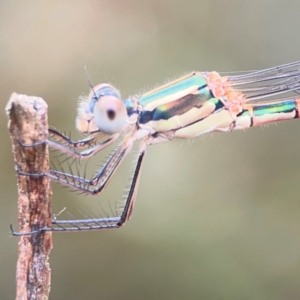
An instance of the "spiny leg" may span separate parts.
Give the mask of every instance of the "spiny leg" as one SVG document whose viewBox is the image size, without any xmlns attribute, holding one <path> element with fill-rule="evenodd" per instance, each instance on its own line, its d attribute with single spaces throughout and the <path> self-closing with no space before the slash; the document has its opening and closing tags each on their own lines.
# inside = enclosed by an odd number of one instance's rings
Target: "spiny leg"
<svg viewBox="0 0 300 300">
<path fill-rule="evenodd" d="M 73 174 L 69 174 L 62 171 L 50 170 L 50 173 L 36 174 L 29 174 L 21 170 L 17 170 L 20 175 L 29 176 L 47 176 L 53 180 L 80 192 L 95 195 L 100 194 L 101 192 L 108 183 L 111 177 L 114 173 L 126 155 L 128 154 L 132 147 L 134 141 L 133 137 L 134 131 L 127 135 L 122 143 L 110 157 L 103 167 L 98 172 L 93 178 L 89 180 L 83 177 L 77 176 Z"/>
<path fill-rule="evenodd" d="M 49 129 L 49 132 L 59 141 L 63 142 L 63 144 L 56 141 L 48 140 L 47 142 L 50 147 L 56 150 L 58 150 L 62 153 L 69 155 L 72 157 L 80 159 L 88 158 L 95 154 L 99 152 L 117 140 L 120 135 L 120 133 L 113 134 L 103 141 L 104 142 L 97 143 L 98 139 L 102 137 L 100 133 L 95 133 L 95 135 L 79 141 L 75 142 L 66 136 L 53 129 Z M 74 150 L 77 148 L 82 148 L 90 146 L 96 142 L 97 144 L 94 146 L 81 152 Z"/>
<path fill-rule="evenodd" d="M 114 142 L 120 135 L 120 133 L 117 133 L 111 136 L 102 142 L 98 143 L 94 146 L 84 151 L 79 152 L 71 148 L 83 148 L 91 145 L 97 142 L 99 138 L 97 135 L 89 137 L 85 139 L 75 142 L 66 136 L 53 129 L 49 129 L 49 132 L 56 137 L 58 136 L 61 141 L 66 143 L 61 145 L 59 142 L 55 141 L 49 139 L 42 142 L 32 144 L 28 145 L 20 141 L 20 145 L 23 147 L 35 147 L 46 143 L 52 148 L 59 151 L 64 154 L 70 155 L 70 156 L 75 158 L 82 159 L 88 158 L 104 149 Z"/>
<path fill-rule="evenodd" d="M 65 220 L 57 220 L 56 218 L 52 220 L 52 226 L 43 228 L 38 231 L 77 231 L 90 230 L 111 229 L 118 228 L 125 224 L 126 221 L 129 220 L 132 214 L 137 193 L 141 172 L 141 168 L 145 157 L 146 151 L 147 146 L 151 144 L 151 139 L 147 139 L 142 142 L 139 153 L 138 158 L 134 170 L 133 176 L 131 180 L 129 190 L 125 196 L 125 204 L 119 217 L 89 218 L 91 219 Z M 19 236 L 29 234 L 34 234 L 38 232 L 23 233 L 19 233 L 12 230 L 13 235 Z"/>
<path fill-rule="evenodd" d="M 114 142 L 118 138 L 120 134 L 115 134 L 108 139 L 103 142 L 98 144 L 91 148 L 81 152 L 78 152 L 64 145 L 62 145 L 57 142 L 49 140 L 45 141 L 45 142 L 28 145 L 24 144 L 21 140 L 20 143 L 23 147 L 35 147 L 47 143 L 51 147 L 65 154 L 69 154 L 72 158 L 73 157 L 80 159 L 88 158 L 95 154 L 99 152 Z M 110 167 L 114 167 L 114 161 L 118 161 L 118 159 L 115 159 L 118 154 L 118 149 L 111 157 L 109 160 L 99 172 L 96 179 L 89 180 L 76 176 L 73 174 L 67 174 L 67 173 L 52 169 L 50 170 L 50 174 L 41 174 L 49 177 L 53 180 L 63 183 L 65 182 L 66 185 L 70 186 L 71 181 L 73 181 L 73 187 L 76 182 L 80 184 L 86 185 L 90 184 L 97 185 L 99 181 L 102 177 L 100 174 L 107 172 L 109 173 Z M 91 137 L 91 138 L 84 140 L 76 142 L 71 142 L 78 148 L 83 147 L 88 144 L 84 145 L 85 141 L 87 141 L 89 145 L 93 141 L 95 141 L 95 137 Z M 22 174 L 21 170 L 18 170 L 19 174 Z M 32 174 L 32 176 L 39 175 L 37 174 Z M 60 135 L 66 138 L 66 136 Z M 23 174 L 24 175 L 30 175 L 28 174 Z"/>
<path fill-rule="evenodd" d="M 120 217 L 111 217 L 95 219 L 69 220 L 58 220 L 56 219 L 52 221 L 52 225 L 56 227 L 47 228 L 42 229 L 44 230 L 57 231 L 67 231 L 86 230 L 109 229 L 118 228 L 124 225 L 127 220 L 129 220 L 132 214 L 136 198 L 141 172 L 141 168 L 145 157 L 146 151 L 147 146 L 150 145 L 149 140 L 144 140 L 141 145 L 137 161 L 134 169 L 134 173 L 130 183 L 130 187 L 125 197 L 126 198 L 124 207 L 123 208 Z"/>
<path fill-rule="evenodd" d="M 120 217 L 120 220 L 117 225 L 120 227 L 120 226 L 124 225 L 127 220 L 129 220 L 132 214 L 137 194 L 139 182 L 141 174 L 141 168 L 145 157 L 147 146 L 151 145 L 150 144 L 150 140 L 147 140 L 147 139 L 142 142 L 139 153 L 136 165 L 134 170 L 134 174 L 130 184 L 130 188 L 126 196 L 126 199 L 124 208 Z"/>
<path fill-rule="evenodd" d="M 49 128 L 49 132 L 50 136 L 55 138 L 56 140 L 61 142 L 70 147 L 77 148 L 85 148 L 83 147 L 89 146 L 95 142 L 95 140 L 96 136 L 94 135 L 81 140 L 75 142 L 71 140 L 71 138 L 65 135 L 53 128 Z"/>
<path fill-rule="evenodd" d="M 97 141 L 97 137 L 96 135 L 88 137 L 82 140 L 80 140 L 76 142 L 73 141 L 67 136 L 52 128 L 49 128 L 49 134 L 50 136 L 55 138 L 56 140 L 61 142 L 66 146 L 74 148 L 83 148 L 89 146 L 93 144 Z M 35 147 L 49 142 L 49 141 L 54 143 L 54 145 L 59 143 L 48 139 L 37 143 L 29 144 L 24 144 L 20 139 L 20 145 L 23 147 Z"/>
</svg>

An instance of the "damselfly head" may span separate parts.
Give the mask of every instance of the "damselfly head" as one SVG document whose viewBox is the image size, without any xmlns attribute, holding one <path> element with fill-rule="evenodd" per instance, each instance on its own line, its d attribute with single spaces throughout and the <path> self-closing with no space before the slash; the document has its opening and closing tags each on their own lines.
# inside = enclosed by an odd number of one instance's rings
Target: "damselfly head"
<svg viewBox="0 0 300 300">
<path fill-rule="evenodd" d="M 82 132 L 91 133 L 100 131 L 109 135 L 116 133 L 122 130 L 127 123 L 128 116 L 126 108 L 120 96 L 119 91 L 109 84 L 99 84 L 93 88 L 87 98 L 81 98 L 79 103 L 76 124 L 77 129 Z"/>
</svg>

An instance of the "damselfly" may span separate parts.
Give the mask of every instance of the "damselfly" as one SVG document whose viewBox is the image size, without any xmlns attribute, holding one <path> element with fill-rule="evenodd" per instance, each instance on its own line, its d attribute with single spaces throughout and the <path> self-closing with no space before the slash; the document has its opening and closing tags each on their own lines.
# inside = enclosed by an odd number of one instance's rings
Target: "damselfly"
<svg viewBox="0 0 300 300">
<path fill-rule="evenodd" d="M 109 84 L 100 84 L 92 88 L 89 96 L 81 100 L 78 107 L 78 114 L 76 122 L 77 129 L 90 136 L 82 140 L 75 142 L 54 129 L 50 129 L 51 139 L 47 140 L 49 146 L 69 156 L 81 159 L 91 157 L 122 137 L 122 141 L 103 166 L 90 180 L 86 178 L 52 169 L 49 173 L 39 175 L 47 176 L 63 185 L 91 195 L 99 195 L 107 185 L 115 172 L 136 141 L 141 140 L 141 145 L 128 192 L 119 214 L 111 217 L 76 220 L 62 220 L 54 219 L 51 227 L 41 228 L 45 231 L 66 231 L 117 228 L 123 225 L 131 217 L 135 203 L 142 166 L 148 146 L 174 139 L 187 139 L 211 132 L 227 132 L 239 129 L 244 129 L 272 122 L 299 118 L 300 98 L 300 61 L 259 71 L 246 72 L 239 75 L 220 76 L 218 72 L 194 72 L 146 93 L 140 96 L 132 96 L 123 102 L 118 90 Z M 40 174 L 28 174 L 19 169 L 19 174 L 27 176 L 36 176 Z M 81 152 L 76 149 L 88 148 Z"/>
</svg>

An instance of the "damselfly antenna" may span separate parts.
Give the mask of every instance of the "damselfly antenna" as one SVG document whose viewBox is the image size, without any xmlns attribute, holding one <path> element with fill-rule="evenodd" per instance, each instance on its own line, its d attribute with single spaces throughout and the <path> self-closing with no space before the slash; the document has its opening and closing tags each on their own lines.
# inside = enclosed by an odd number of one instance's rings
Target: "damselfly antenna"
<svg viewBox="0 0 300 300">
<path fill-rule="evenodd" d="M 86 74 L 89 84 L 89 85 L 95 96 L 96 96 L 96 93 L 95 93 L 93 85 L 86 66 L 85 64 L 84 67 Z"/>
</svg>

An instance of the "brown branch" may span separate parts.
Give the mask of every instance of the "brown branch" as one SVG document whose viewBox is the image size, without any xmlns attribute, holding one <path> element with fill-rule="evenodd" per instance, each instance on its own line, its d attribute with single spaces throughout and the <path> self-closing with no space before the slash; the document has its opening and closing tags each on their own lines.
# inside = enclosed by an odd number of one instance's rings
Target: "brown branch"
<svg viewBox="0 0 300 300">
<path fill-rule="evenodd" d="M 37 174 L 49 172 L 49 156 L 47 143 L 43 143 L 48 137 L 47 105 L 43 99 L 36 97 L 31 97 L 24 95 L 20 95 L 13 93 L 10 98 L 6 107 L 6 111 L 9 118 L 8 125 L 13 146 L 13 151 L 16 168 L 25 172 L 32 174 Z M 20 236 L 19 241 L 19 254 L 16 273 L 16 299 L 48 299 L 50 290 L 51 275 L 51 271 L 48 260 L 50 251 L 52 248 L 52 233 L 42 231 L 35 234 Z M 19 230 L 24 233 L 38 230 L 43 227 L 51 225 L 51 197 L 52 193 L 49 179 L 44 176 L 30 176 L 18 175 L 18 216 Z M 29 147 L 28 146 L 36 143 L 41 144 Z"/>
</svg>

